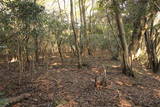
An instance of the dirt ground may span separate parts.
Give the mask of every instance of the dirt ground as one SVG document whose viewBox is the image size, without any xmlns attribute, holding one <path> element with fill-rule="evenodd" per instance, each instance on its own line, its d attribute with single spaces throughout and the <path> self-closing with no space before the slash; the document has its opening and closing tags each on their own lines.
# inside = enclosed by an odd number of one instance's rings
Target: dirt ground
<svg viewBox="0 0 160 107">
<path fill-rule="evenodd" d="M 61 64 L 58 58 L 51 58 L 47 68 L 41 64 L 36 70 L 29 72 L 30 71 L 22 72 L 18 72 L 16 63 L 10 65 L 10 69 L 8 69 L 4 63 L 0 64 L 0 99 L 4 98 L 8 98 L 18 96 L 24 93 L 30 93 L 31 96 L 21 101 L 11 105 L 8 107 L 160 107 L 160 74 L 154 74 L 145 69 L 142 65 L 135 63 L 134 65 L 136 78 L 127 77 L 121 73 L 120 62 L 112 60 L 110 58 L 96 57 L 90 58 L 85 59 L 86 65 L 81 69 L 77 69 L 76 64 L 76 60 L 72 58 L 65 59 L 64 64 Z M 95 88 L 95 77 L 100 74 L 98 72 L 103 71 L 102 65 L 108 66 L 107 70 L 106 81 L 106 85 L 100 89 Z"/>
</svg>

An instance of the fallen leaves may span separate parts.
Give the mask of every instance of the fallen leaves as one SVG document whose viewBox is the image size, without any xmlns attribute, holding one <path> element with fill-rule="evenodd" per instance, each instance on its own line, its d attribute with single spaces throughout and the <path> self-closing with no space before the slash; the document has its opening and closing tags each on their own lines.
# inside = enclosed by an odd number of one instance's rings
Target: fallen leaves
<svg viewBox="0 0 160 107">
<path fill-rule="evenodd" d="M 66 62 L 65 66 L 61 65 L 60 62 L 50 62 L 50 66 L 49 72 L 45 71 L 37 71 L 36 73 L 32 73 L 32 77 L 28 76 L 22 76 L 22 85 L 18 85 L 18 74 L 15 70 L 11 75 L 6 76 L 10 76 L 2 79 L 6 81 L 1 82 L 1 84 L 6 84 L 6 83 L 10 86 L 15 85 L 15 87 L 11 87 L 7 88 L 0 84 L 0 91 L 5 89 L 9 93 L 5 93 L 6 96 L 11 96 L 10 92 L 11 93 L 25 92 L 27 90 L 31 90 L 33 96 L 20 103 L 22 105 L 33 106 L 41 105 L 41 104 L 45 105 L 50 103 L 51 104 L 56 102 L 57 107 L 75 107 L 79 106 L 86 107 L 130 107 L 143 106 L 156 107 L 155 105 L 160 104 L 160 77 L 151 73 L 147 74 L 148 73 L 139 70 L 140 73 L 137 73 L 137 77 L 135 79 L 127 77 L 121 73 L 120 64 L 119 62 L 105 59 L 96 58 L 92 58 L 87 61 L 91 63 L 89 68 L 85 69 L 78 69 L 72 63 Z M 106 81 L 106 86 L 99 90 L 96 89 L 94 85 L 95 83 L 95 76 L 101 72 L 101 64 L 105 64 L 109 65 L 109 69 L 107 70 Z M 0 73 L 0 77 L 5 77 L 7 71 Z M 27 82 L 31 80 L 30 87 L 22 88 L 30 83 Z M 14 106 L 18 107 L 19 103 Z"/>
</svg>

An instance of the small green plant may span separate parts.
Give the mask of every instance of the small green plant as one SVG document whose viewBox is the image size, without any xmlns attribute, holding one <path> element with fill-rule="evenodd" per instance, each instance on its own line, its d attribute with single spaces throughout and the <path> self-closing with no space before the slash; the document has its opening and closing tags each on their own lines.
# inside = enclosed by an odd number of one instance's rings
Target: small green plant
<svg viewBox="0 0 160 107">
<path fill-rule="evenodd" d="M 5 107 L 5 105 L 8 105 L 8 99 L 0 99 L 0 107 Z"/>
</svg>

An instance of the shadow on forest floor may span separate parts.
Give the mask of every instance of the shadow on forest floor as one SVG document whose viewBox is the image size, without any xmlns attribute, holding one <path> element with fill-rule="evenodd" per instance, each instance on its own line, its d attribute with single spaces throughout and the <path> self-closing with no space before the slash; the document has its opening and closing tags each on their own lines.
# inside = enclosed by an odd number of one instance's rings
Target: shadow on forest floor
<svg viewBox="0 0 160 107">
<path fill-rule="evenodd" d="M 4 64 L 0 66 L 1 67 L 0 72 L 0 99 L 5 98 L 14 97 L 24 93 L 30 93 L 32 96 L 20 102 L 16 103 L 13 107 L 70 107 L 160 107 L 160 76 L 146 71 L 141 71 L 144 69 L 139 69 L 138 64 L 134 65 L 136 69 L 136 78 L 130 78 L 126 76 L 121 73 L 120 62 L 102 58 L 91 58 L 84 60 L 87 62 L 88 66 L 81 69 L 77 69 L 76 64 L 76 60 L 72 59 L 66 59 L 64 63 L 65 64 L 61 64 L 57 58 L 51 60 L 49 64 L 48 69 L 43 69 L 42 70 L 40 66 L 38 71 L 31 72 L 27 71 L 22 73 L 18 72 L 16 67 L 14 63 L 9 71 Z M 100 89 L 95 88 L 94 83 L 95 85 L 95 77 L 97 73 L 102 71 L 102 64 L 108 66 L 106 78 L 107 85 Z"/>
</svg>

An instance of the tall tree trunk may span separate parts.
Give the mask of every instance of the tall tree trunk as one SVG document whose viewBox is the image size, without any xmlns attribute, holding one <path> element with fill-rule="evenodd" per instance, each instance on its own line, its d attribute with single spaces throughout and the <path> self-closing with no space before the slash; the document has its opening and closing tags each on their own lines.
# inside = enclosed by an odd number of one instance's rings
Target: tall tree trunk
<svg viewBox="0 0 160 107">
<path fill-rule="evenodd" d="M 119 33 L 119 36 L 118 36 L 121 42 L 122 51 L 123 63 L 123 68 L 122 72 L 127 75 L 130 76 L 134 77 L 134 74 L 133 73 L 131 64 L 129 62 L 129 58 L 128 47 L 125 35 L 125 33 L 122 17 L 120 13 L 119 6 L 119 5 L 115 0 L 111 0 L 113 1 L 113 3 L 115 15 L 116 20 Z"/>
<path fill-rule="evenodd" d="M 86 39 L 85 42 L 86 40 L 85 44 L 87 44 L 85 46 L 87 50 L 87 54 L 90 55 L 91 55 L 91 52 L 89 48 L 89 42 L 87 30 L 88 27 L 87 26 L 86 13 L 86 0 L 81 0 L 82 5 L 81 3 L 82 7 L 82 13 L 83 19 L 83 23 L 84 27 L 83 25 L 84 38 Z"/>
<path fill-rule="evenodd" d="M 57 40 L 58 50 L 62 64 L 63 64 L 63 60 L 64 62 L 63 58 L 61 45 L 62 43 L 62 39 L 58 42 Z"/>
<path fill-rule="evenodd" d="M 139 48 L 141 41 L 143 35 L 144 35 L 146 28 L 145 29 L 146 25 L 145 18 L 146 17 L 147 5 L 149 1 L 150 0 L 138 0 L 135 5 L 137 5 L 136 8 L 137 8 L 137 12 L 135 16 L 136 16 L 134 23 L 133 21 L 133 25 L 134 29 L 133 27 L 132 39 L 131 42 L 129 46 L 129 52 L 130 56 L 135 55 L 137 52 Z"/>
<path fill-rule="evenodd" d="M 38 44 L 39 46 L 38 41 L 38 36 L 36 34 L 35 39 L 35 59 L 37 64 L 39 60 L 39 59 L 38 46 L 39 48 Z"/>
<path fill-rule="evenodd" d="M 73 2 L 74 1 L 70 0 L 70 11 L 71 23 L 73 32 L 75 45 L 77 54 L 78 63 L 78 67 L 81 68 L 82 64 L 81 56 L 80 51 L 80 50 L 78 42 L 78 38 L 76 32 L 74 19 L 73 6 Z"/>
<path fill-rule="evenodd" d="M 82 54 L 84 49 L 87 49 L 87 54 L 90 55 L 89 42 L 88 36 L 87 33 L 87 28 L 86 13 L 85 2 L 87 1 L 84 0 L 79 0 L 79 5 L 80 15 L 81 27 L 80 31 L 81 29 L 80 34 L 82 39 L 82 35 L 84 40 L 85 38 L 85 42 L 82 44 L 81 42 L 81 54 Z"/>
<path fill-rule="evenodd" d="M 155 73 L 159 71 L 160 67 L 159 69 L 160 60 L 159 62 L 158 59 L 156 52 L 156 46 L 154 44 L 154 40 L 153 42 L 152 38 L 150 38 L 148 33 L 146 31 L 145 35 L 145 39 L 147 51 L 148 56 L 149 64 L 153 72 L 155 72 Z"/>
<path fill-rule="evenodd" d="M 85 38 L 87 39 L 87 30 L 86 19 L 86 15 L 85 2 L 84 0 L 81 0 L 82 13 L 83 23 L 83 33 Z"/>
<path fill-rule="evenodd" d="M 93 11 L 94 0 L 91 0 L 91 4 L 93 4 L 91 6 L 89 19 L 89 26 L 88 29 L 89 27 L 89 32 L 92 33 L 92 16 L 94 9 Z"/>
<path fill-rule="evenodd" d="M 26 58 L 26 64 L 27 66 L 26 67 L 30 66 L 29 65 L 29 53 L 28 46 L 29 36 L 26 36 L 25 44 L 25 48 Z"/>
<path fill-rule="evenodd" d="M 38 46 L 39 48 L 38 39 L 38 35 L 35 35 L 34 41 L 35 43 L 35 57 L 36 63 L 38 63 L 39 59 Z M 36 1 L 38 0 L 34 0 L 34 4 L 36 5 Z M 33 16 L 36 17 L 36 15 Z M 36 64 L 36 65 L 37 65 L 38 64 Z"/>
<path fill-rule="evenodd" d="M 146 50 L 147 50 L 149 64 L 152 70 L 152 71 L 156 73 L 156 72 L 160 71 L 160 64 L 159 66 L 160 62 L 158 59 L 157 48 L 159 44 L 158 42 L 157 44 L 157 40 L 160 39 L 160 38 L 157 34 L 157 33 L 153 27 L 154 27 L 153 25 L 155 17 L 153 14 L 151 17 L 151 21 L 150 30 L 146 31 L 145 34 L 145 35 Z"/>
<path fill-rule="evenodd" d="M 83 29 L 82 31 L 83 27 L 83 20 L 82 16 L 83 18 L 82 11 L 82 4 L 81 6 L 82 3 L 81 2 L 83 1 L 79 0 L 79 5 L 80 19 L 80 48 L 81 52 L 79 53 L 82 55 L 84 47 L 84 44 L 82 42 L 83 36 L 82 38 L 83 33 Z"/>
<path fill-rule="evenodd" d="M 114 33 L 115 30 L 113 26 L 112 27 L 112 23 L 110 17 L 107 15 L 107 20 L 110 27 L 112 31 L 112 33 L 117 43 L 117 49 L 116 47 L 117 50 L 121 49 L 121 46 L 117 38 L 116 33 L 115 31 Z M 112 51 L 112 50 L 111 48 L 112 53 L 113 57 L 112 55 L 112 59 L 116 59 L 117 60 L 119 55 L 119 51 L 115 52 Z M 107 11 L 105 12 L 107 13 Z"/>
<path fill-rule="evenodd" d="M 88 37 L 88 55 L 94 56 L 93 55 L 93 51 L 91 46 L 90 45 L 91 38 L 90 37 L 91 33 L 92 35 L 92 14 L 94 10 L 93 11 L 94 0 L 91 0 L 91 5 L 92 3 L 89 15 L 89 19 L 88 30 L 90 34 L 90 35 L 87 35 Z"/>
<path fill-rule="evenodd" d="M 56 35 L 57 39 L 58 50 L 62 64 L 64 60 L 63 60 L 62 47 L 61 49 L 62 45 L 61 47 L 62 43 L 62 38 L 60 36 L 59 33 L 56 33 L 57 37 Z M 62 10 L 60 5 L 60 1 L 58 0 L 58 4 L 59 8 L 60 16 L 62 16 Z M 62 21 L 62 17 L 60 17 L 60 21 Z M 61 38 L 59 39 L 58 40 L 59 37 Z"/>
</svg>

